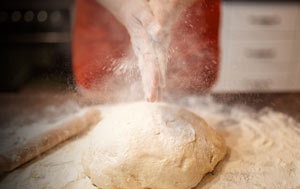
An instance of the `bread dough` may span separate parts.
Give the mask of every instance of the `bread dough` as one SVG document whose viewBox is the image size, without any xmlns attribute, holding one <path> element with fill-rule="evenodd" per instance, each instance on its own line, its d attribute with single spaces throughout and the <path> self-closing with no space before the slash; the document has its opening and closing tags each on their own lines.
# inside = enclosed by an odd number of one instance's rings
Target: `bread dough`
<svg viewBox="0 0 300 189">
<path fill-rule="evenodd" d="M 226 153 L 226 147 L 224 139 L 208 126 L 205 121 L 195 114 L 185 109 L 175 106 L 162 103 L 150 103 L 143 102 L 119 106 L 109 115 L 104 118 L 95 128 L 92 132 L 89 145 L 83 156 L 82 161 L 86 174 L 90 177 L 93 183 L 100 188 L 107 189 L 139 189 L 143 188 L 160 189 L 188 189 L 197 185 L 206 173 L 212 171 L 218 162 L 223 159 Z"/>
</svg>

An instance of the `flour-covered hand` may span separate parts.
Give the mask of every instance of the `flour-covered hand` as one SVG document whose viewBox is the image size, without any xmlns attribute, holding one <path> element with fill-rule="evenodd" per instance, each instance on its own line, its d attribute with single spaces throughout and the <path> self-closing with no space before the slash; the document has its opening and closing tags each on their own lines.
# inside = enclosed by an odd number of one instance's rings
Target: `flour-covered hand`
<svg viewBox="0 0 300 189">
<path fill-rule="evenodd" d="M 134 52 L 138 59 L 138 63 L 142 79 L 143 87 L 146 99 L 151 102 L 160 100 L 162 92 L 166 84 L 166 71 L 168 59 L 168 51 L 170 40 L 170 31 L 171 27 L 183 10 L 184 10 L 196 0 L 115 0 L 98 0 L 98 2 L 108 9 L 127 29 L 131 38 L 132 47 Z"/>
</svg>

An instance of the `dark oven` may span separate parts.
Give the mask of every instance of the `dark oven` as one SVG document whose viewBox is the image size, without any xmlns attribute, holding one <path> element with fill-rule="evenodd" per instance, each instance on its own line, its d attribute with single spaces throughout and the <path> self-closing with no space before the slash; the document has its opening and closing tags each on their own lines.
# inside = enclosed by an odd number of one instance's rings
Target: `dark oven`
<svg viewBox="0 0 300 189">
<path fill-rule="evenodd" d="M 39 80 L 40 78 L 45 79 L 45 77 L 53 77 L 54 81 L 66 80 L 71 74 L 71 33 L 72 23 L 73 1 L 71 0 L 21 0 L 5 0 L 0 2 L 0 55 L 1 59 L 0 80 L 0 91 L 15 91 L 20 89 L 29 82 Z"/>
</svg>

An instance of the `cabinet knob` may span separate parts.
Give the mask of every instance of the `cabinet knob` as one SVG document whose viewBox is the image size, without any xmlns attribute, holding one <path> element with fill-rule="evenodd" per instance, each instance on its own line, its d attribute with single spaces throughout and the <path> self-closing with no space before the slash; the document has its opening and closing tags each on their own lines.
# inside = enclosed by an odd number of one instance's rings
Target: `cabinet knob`
<svg viewBox="0 0 300 189">
<path fill-rule="evenodd" d="M 250 23 L 256 25 L 271 26 L 275 25 L 279 25 L 281 22 L 281 20 L 279 16 L 275 15 L 250 15 L 249 18 Z"/>
<path fill-rule="evenodd" d="M 275 50 L 273 49 L 251 49 L 249 48 L 245 50 L 246 57 L 258 59 L 270 59 L 275 58 L 276 54 Z"/>
</svg>

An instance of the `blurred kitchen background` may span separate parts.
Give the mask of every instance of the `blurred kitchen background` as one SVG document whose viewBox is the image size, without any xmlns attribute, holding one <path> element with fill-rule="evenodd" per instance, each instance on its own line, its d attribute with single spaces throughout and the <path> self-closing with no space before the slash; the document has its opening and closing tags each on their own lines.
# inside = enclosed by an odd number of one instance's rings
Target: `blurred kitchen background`
<svg viewBox="0 0 300 189">
<path fill-rule="evenodd" d="M 218 83 L 213 90 L 220 91 L 226 91 L 263 92 L 277 92 L 300 91 L 300 1 L 278 0 L 264 0 L 247 0 L 233 1 L 223 1 L 222 11 L 223 11 L 221 35 L 222 46 L 222 58 Z"/>
<path fill-rule="evenodd" d="M 74 8 L 74 4 L 73 0 L 2 0 L 0 3 L 0 53 L 1 60 L 0 79 L 0 91 L 18 91 L 24 89 L 25 86 L 29 87 L 38 85 L 42 87 L 46 85 L 45 87 L 61 88 L 68 84 L 72 83 L 71 46 L 71 40 L 72 18 Z"/>
<path fill-rule="evenodd" d="M 222 56 L 218 82 L 212 90 L 216 92 L 291 92 L 300 91 L 300 1 L 274 0 L 224 0 L 222 6 L 221 46 Z M 23 90 L 35 86 L 59 89 L 74 85 L 72 77 L 71 50 L 71 34 L 74 11 L 74 0 L 1 0 L 0 5 L 0 55 L 1 59 L 0 80 L 0 91 L 10 92 Z"/>
</svg>

